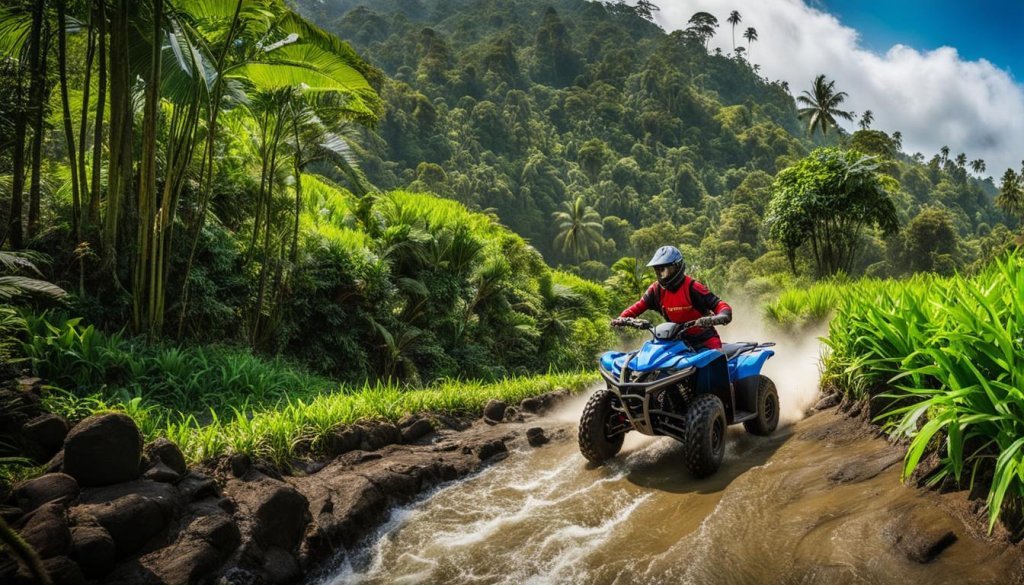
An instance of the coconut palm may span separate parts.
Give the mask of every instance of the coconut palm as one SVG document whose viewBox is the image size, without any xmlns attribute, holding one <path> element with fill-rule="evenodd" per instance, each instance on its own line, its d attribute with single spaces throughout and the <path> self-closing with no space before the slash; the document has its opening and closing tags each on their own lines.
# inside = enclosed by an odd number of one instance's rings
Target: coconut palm
<svg viewBox="0 0 1024 585">
<path fill-rule="evenodd" d="M 995 198 L 995 204 L 1006 213 L 1019 219 L 1024 219 L 1024 185 L 1019 175 L 1012 169 L 1007 169 L 1002 178 L 999 195 Z"/>
<path fill-rule="evenodd" d="M 820 128 L 822 135 L 826 135 L 828 128 L 837 126 L 836 117 L 850 121 L 854 118 L 851 113 L 840 109 L 840 106 L 848 96 L 845 92 L 835 92 L 835 80 L 829 81 L 823 73 L 814 78 L 811 91 L 804 90 L 803 95 L 797 97 L 797 103 L 806 106 L 798 110 L 798 114 L 801 119 L 808 119 L 808 134 L 813 135 L 815 128 Z"/>
<path fill-rule="evenodd" d="M 941 163 L 943 166 L 948 159 L 950 149 L 948 146 L 945 145 L 940 148 L 941 159 Z"/>
<path fill-rule="evenodd" d="M 758 40 L 758 34 L 755 28 L 749 26 L 744 33 L 742 37 L 748 41 L 747 53 L 749 56 L 750 50 L 750 44 L 753 42 Z"/>
<path fill-rule="evenodd" d="M 599 250 L 602 240 L 603 224 L 599 215 L 593 208 L 586 205 L 582 197 L 578 197 L 573 201 L 563 202 L 564 211 L 553 212 L 552 216 L 555 221 L 558 233 L 554 240 L 555 247 L 579 260 L 588 258 L 591 251 Z"/>
<path fill-rule="evenodd" d="M 986 169 L 986 162 L 982 159 L 976 159 L 972 161 L 971 160 L 970 165 L 971 169 L 977 174 L 985 173 Z"/>
<path fill-rule="evenodd" d="M 740 13 L 734 9 L 730 14 L 731 15 L 727 18 L 727 22 L 732 25 L 732 36 L 734 52 L 736 48 L 735 41 L 735 31 L 736 25 L 740 23 L 742 19 Z"/>
<path fill-rule="evenodd" d="M 955 163 L 958 168 L 962 169 L 966 166 L 967 162 L 967 157 L 965 153 L 959 153 L 955 158 Z"/>
<path fill-rule="evenodd" d="M 892 134 L 892 139 L 898 150 L 902 150 L 902 133 L 899 131 L 897 131 Z"/>
<path fill-rule="evenodd" d="M 866 110 L 862 115 L 860 120 L 859 125 L 862 130 L 869 130 L 870 126 L 873 121 L 873 114 L 871 110 Z"/>
</svg>

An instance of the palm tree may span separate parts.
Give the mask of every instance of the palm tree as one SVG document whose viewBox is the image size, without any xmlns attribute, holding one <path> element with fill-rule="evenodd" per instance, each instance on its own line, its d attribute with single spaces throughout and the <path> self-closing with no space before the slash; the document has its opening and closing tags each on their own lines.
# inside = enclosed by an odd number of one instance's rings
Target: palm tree
<svg viewBox="0 0 1024 585">
<path fill-rule="evenodd" d="M 798 110 L 798 114 L 801 119 L 808 118 L 808 134 L 813 135 L 815 128 L 820 128 L 823 136 L 827 134 L 828 127 L 837 125 L 836 116 L 852 122 L 853 117 L 850 112 L 839 109 L 839 107 L 848 96 L 845 92 L 836 92 L 834 86 L 836 81 L 827 81 L 825 74 L 820 74 L 814 80 L 811 91 L 804 91 L 802 95 L 797 97 L 797 103 L 806 106 Z"/>
<path fill-rule="evenodd" d="M 945 145 L 940 148 L 941 159 L 941 163 L 943 166 L 948 159 L 950 149 L 948 146 Z"/>
<path fill-rule="evenodd" d="M 744 33 L 742 37 L 748 41 L 747 53 L 749 56 L 750 50 L 750 46 L 751 42 L 758 40 L 758 33 L 754 27 L 748 27 Z"/>
<path fill-rule="evenodd" d="M 0 276 L 0 303 L 7 304 L 17 297 L 33 294 L 44 296 L 54 299 L 59 299 L 65 297 L 67 293 L 59 287 L 47 281 L 39 279 L 16 275 L 20 272 L 29 272 L 41 277 L 42 275 L 36 265 L 46 258 L 36 253 L 26 252 L 10 252 L 0 251 L 0 267 L 5 272 L 15 273 L 12 275 Z"/>
<path fill-rule="evenodd" d="M 999 194 L 995 200 L 995 204 L 1006 213 L 1019 219 L 1024 219 L 1024 187 L 1020 176 L 1012 169 L 1007 169 L 1002 178 L 1000 190 Z"/>
<path fill-rule="evenodd" d="M 642 261 L 634 257 L 623 257 L 614 263 L 611 267 L 612 274 L 605 281 L 605 286 L 621 297 L 627 299 L 638 299 L 643 293 L 647 284 L 644 278 L 647 269 Z"/>
<path fill-rule="evenodd" d="M 962 169 L 966 166 L 967 162 L 967 157 L 965 153 L 959 153 L 955 158 L 955 163 L 958 168 Z"/>
<path fill-rule="evenodd" d="M 734 10 L 729 14 L 731 15 L 727 18 L 727 22 L 732 25 L 732 36 L 734 52 L 736 48 L 735 41 L 735 29 L 737 24 L 741 22 L 741 16 L 739 12 Z"/>
<path fill-rule="evenodd" d="M 896 146 L 898 150 L 902 150 L 902 133 L 899 131 L 895 131 L 892 135 L 892 139 Z"/>
<path fill-rule="evenodd" d="M 862 130 L 869 130 L 870 126 L 873 121 L 873 114 L 871 110 L 866 110 L 862 115 L 859 125 Z"/>
<path fill-rule="evenodd" d="M 575 259 L 584 259 L 588 257 L 591 251 L 599 249 L 602 240 L 603 224 L 599 215 L 593 208 L 586 205 L 581 195 L 571 202 L 567 201 L 563 202 L 564 211 L 559 211 L 552 214 L 558 233 L 554 240 L 554 245 L 563 252 L 571 254 Z"/>
<path fill-rule="evenodd" d="M 985 173 L 986 169 L 986 165 L 984 159 L 976 159 L 972 161 L 971 160 L 970 165 L 971 169 L 977 174 Z"/>
</svg>

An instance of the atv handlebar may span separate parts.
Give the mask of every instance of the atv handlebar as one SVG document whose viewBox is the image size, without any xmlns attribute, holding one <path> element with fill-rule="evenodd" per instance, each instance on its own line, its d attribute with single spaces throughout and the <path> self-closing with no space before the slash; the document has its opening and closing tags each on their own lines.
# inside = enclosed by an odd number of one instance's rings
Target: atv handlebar
<svg viewBox="0 0 1024 585">
<path fill-rule="evenodd" d="M 611 327 L 631 327 L 633 328 L 650 330 L 653 327 L 651 322 L 643 319 L 619 317 L 621 318 L 614 319 L 611 323 Z"/>
</svg>

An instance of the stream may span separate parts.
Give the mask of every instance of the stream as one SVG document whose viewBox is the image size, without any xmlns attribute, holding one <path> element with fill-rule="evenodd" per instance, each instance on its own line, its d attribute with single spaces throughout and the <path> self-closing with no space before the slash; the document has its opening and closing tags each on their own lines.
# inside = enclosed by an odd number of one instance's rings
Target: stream
<svg viewBox="0 0 1024 585">
<path fill-rule="evenodd" d="M 860 424 L 829 411 L 798 421 L 817 389 L 816 344 L 800 360 L 778 361 L 767 372 L 779 385 L 784 409 L 781 427 L 769 438 L 747 435 L 740 426 L 730 428 L 723 467 L 709 479 L 694 480 L 683 465 L 681 447 L 674 439 L 628 435 L 622 452 L 604 467 L 590 467 L 577 450 L 574 427 L 586 397 L 577 398 L 550 416 L 573 437 L 538 449 L 522 446 L 505 460 L 466 480 L 443 486 L 412 505 L 394 510 L 388 522 L 361 548 L 351 551 L 325 576 L 315 581 L 318 585 L 443 583 L 518 584 L 577 583 L 793 584 L 878 583 L 1020 583 L 1024 564 L 1020 547 L 988 539 L 942 504 L 941 498 L 964 498 L 963 494 L 938 495 L 900 484 L 900 451 L 867 432 Z M 921 563 L 920 542 L 944 542 L 936 559 Z"/>
</svg>

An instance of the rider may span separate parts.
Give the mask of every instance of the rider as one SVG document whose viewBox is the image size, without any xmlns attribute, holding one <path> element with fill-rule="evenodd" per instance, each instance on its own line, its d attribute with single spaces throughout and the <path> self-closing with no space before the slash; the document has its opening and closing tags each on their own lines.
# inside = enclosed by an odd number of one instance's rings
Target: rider
<svg viewBox="0 0 1024 585">
<path fill-rule="evenodd" d="M 717 349 L 722 348 L 722 342 L 714 326 L 728 324 L 732 318 L 732 308 L 708 289 L 705 285 L 685 274 L 686 266 L 681 252 L 675 246 L 664 246 L 658 249 L 647 266 L 653 266 L 658 280 L 651 284 L 638 302 L 624 310 L 618 318 L 611 321 L 613 326 L 623 325 L 623 319 L 637 317 L 648 309 L 657 310 L 669 321 L 676 323 L 693 322 L 693 326 L 685 330 L 683 338 L 693 346 Z"/>
</svg>

